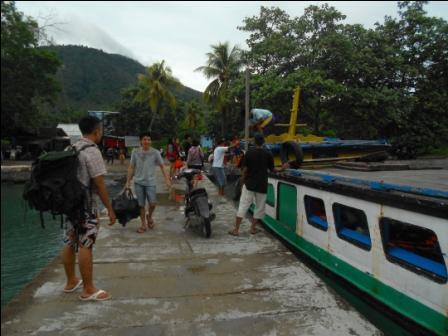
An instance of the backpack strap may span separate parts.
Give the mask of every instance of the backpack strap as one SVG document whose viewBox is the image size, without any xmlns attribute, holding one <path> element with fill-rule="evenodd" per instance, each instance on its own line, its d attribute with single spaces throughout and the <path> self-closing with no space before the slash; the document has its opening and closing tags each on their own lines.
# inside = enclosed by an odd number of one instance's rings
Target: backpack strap
<svg viewBox="0 0 448 336">
<path fill-rule="evenodd" d="M 74 145 L 73 147 L 76 153 L 77 154 L 78 154 L 82 151 L 87 148 L 97 146 L 94 144 L 87 144 L 83 146 L 78 150 Z"/>
</svg>

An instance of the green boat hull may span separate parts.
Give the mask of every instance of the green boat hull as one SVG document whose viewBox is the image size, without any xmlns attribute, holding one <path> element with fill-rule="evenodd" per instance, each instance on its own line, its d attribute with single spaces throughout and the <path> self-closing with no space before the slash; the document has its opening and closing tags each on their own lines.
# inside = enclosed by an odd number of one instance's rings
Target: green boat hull
<svg viewBox="0 0 448 336">
<path fill-rule="evenodd" d="M 438 335 L 448 335 L 448 321 L 447 317 L 383 283 L 369 274 L 363 272 L 321 248 L 309 242 L 296 234 L 288 223 L 284 224 L 266 215 L 263 220 L 264 224 L 281 237 L 297 250 L 303 253 L 315 261 L 370 296 L 389 307 L 403 316 L 430 331 Z"/>
</svg>

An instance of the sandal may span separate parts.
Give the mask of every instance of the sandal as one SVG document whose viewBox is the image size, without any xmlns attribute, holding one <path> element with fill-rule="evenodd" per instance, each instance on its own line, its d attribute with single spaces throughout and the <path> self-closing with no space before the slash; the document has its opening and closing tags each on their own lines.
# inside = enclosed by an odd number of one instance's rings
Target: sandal
<svg viewBox="0 0 448 336">
<path fill-rule="evenodd" d="M 250 232 L 252 234 L 256 234 L 260 232 L 261 232 L 261 230 L 256 228 L 257 229 L 251 229 Z"/>
<path fill-rule="evenodd" d="M 109 300 L 111 297 L 111 295 L 105 291 L 103 290 L 98 290 L 98 291 L 87 297 L 79 296 L 79 299 L 82 301 L 102 301 Z M 107 296 L 99 297 L 102 295 L 106 295 Z"/>
<path fill-rule="evenodd" d="M 75 286 L 69 289 L 64 289 L 63 292 L 66 293 L 71 293 L 75 291 L 83 284 L 83 280 L 81 279 L 80 279 Z"/>
<path fill-rule="evenodd" d="M 239 236 L 239 233 L 234 230 L 232 230 L 227 233 L 233 236 Z"/>
<path fill-rule="evenodd" d="M 154 226 L 154 222 L 152 218 L 150 219 L 147 213 L 146 215 L 147 222 L 148 228 L 149 229 L 153 229 L 155 225 Z"/>
<path fill-rule="evenodd" d="M 141 227 L 139 227 L 136 232 L 139 233 L 143 233 L 147 231 L 147 228 Z"/>
</svg>

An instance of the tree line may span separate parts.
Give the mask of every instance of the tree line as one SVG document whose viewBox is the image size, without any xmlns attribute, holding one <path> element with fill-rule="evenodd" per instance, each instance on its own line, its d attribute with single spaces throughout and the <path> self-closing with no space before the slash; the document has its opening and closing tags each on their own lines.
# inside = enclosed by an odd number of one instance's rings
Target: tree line
<svg viewBox="0 0 448 336">
<path fill-rule="evenodd" d="M 149 129 L 160 137 L 186 133 L 219 135 L 229 137 L 243 132 L 245 87 L 244 70 L 248 68 L 251 74 L 251 107 L 269 108 L 280 122 L 288 122 L 293 89 L 300 85 L 302 93 L 299 114 L 300 122 L 309 124 L 301 131 L 346 138 L 389 139 L 401 149 L 413 154 L 448 145 L 448 24 L 444 19 L 428 16 L 424 9 L 426 2 L 398 2 L 398 18 L 387 17 L 372 28 L 366 28 L 361 25 L 344 23 L 345 15 L 327 4 L 307 7 L 301 16 L 293 17 L 278 7 L 262 7 L 257 15 L 245 18 L 238 29 L 248 33 L 247 48 L 243 49 L 224 43 L 212 45 L 205 65 L 195 70 L 203 73 L 210 81 L 201 100 L 179 100 L 172 94 L 180 84 L 164 61 L 149 66 L 134 85 L 124 89 L 118 103 L 114 107 L 122 112 L 116 123 L 117 134 L 130 134 Z M 13 2 L 2 2 L 2 132 L 19 124 L 32 124 L 39 114 L 39 101 L 51 101 L 58 94 L 54 75 L 61 63 L 52 53 L 37 48 L 38 41 L 33 32 L 39 27 L 30 19 L 23 19 L 15 10 Z"/>
<path fill-rule="evenodd" d="M 244 75 L 240 67 L 249 67 L 251 74 L 251 106 L 270 109 L 281 122 L 289 122 L 292 90 L 299 85 L 302 89 L 299 118 L 310 126 L 307 131 L 322 135 L 335 135 L 343 138 L 388 139 L 394 143 L 399 150 L 413 154 L 448 145 L 448 26 L 446 20 L 428 16 L 424 9 L 425 2 L 398 2 L 398 19 L 386 16 L 383 23 L 376 23 L 374 28 L 368 29 L 358 24 L 344 24 L 345 15 L 327 4 L 307 7 L 301 17 L 292 17 L 278 7 L 261 7 L 258 15 L 245 18 L 239 29 L 249 33 L 246 50 L 236 50 L 223 43 L 213 47 L 207 66 L 201 69 L 207 77 L 214 73 L 215 80 L 206 89 L 205 96 L 219 97 L 215 106 L 230 125 L 227 129 L 235 131 L 234 125 L 241 125 L 244 114 Z M 227 64 L 221 68 L 218 76 L 216 66 Z M 231 59 L 235 53 L 240 54 L 236 60 Z M 218 90 L 215 82 L 221 83 Z"/>
</svg>

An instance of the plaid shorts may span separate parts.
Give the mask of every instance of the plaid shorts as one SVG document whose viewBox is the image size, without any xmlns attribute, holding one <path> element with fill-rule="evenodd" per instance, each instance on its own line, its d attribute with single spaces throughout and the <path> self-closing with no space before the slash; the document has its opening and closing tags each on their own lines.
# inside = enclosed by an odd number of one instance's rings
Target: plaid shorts
<svg viewBox="0 0 448 336">
<path fill-rule="evenodd" d="M 96 213 L 98 212 L 94 209 L 91 213 L 85 212 L 85 219 L 80 225 L 81 229 L 78 233 L 78 246 L 82 248 L 88 248 L 92 247 L 96 240 L 98 232 L 99 222 Z M 66 218 L 64 229 L 64 235 L 63 239 L 64 245 L 68 246 L 75 247 L 76 243 L 76 232 L 73 224 L 70 219 Z"/>
</svg>

